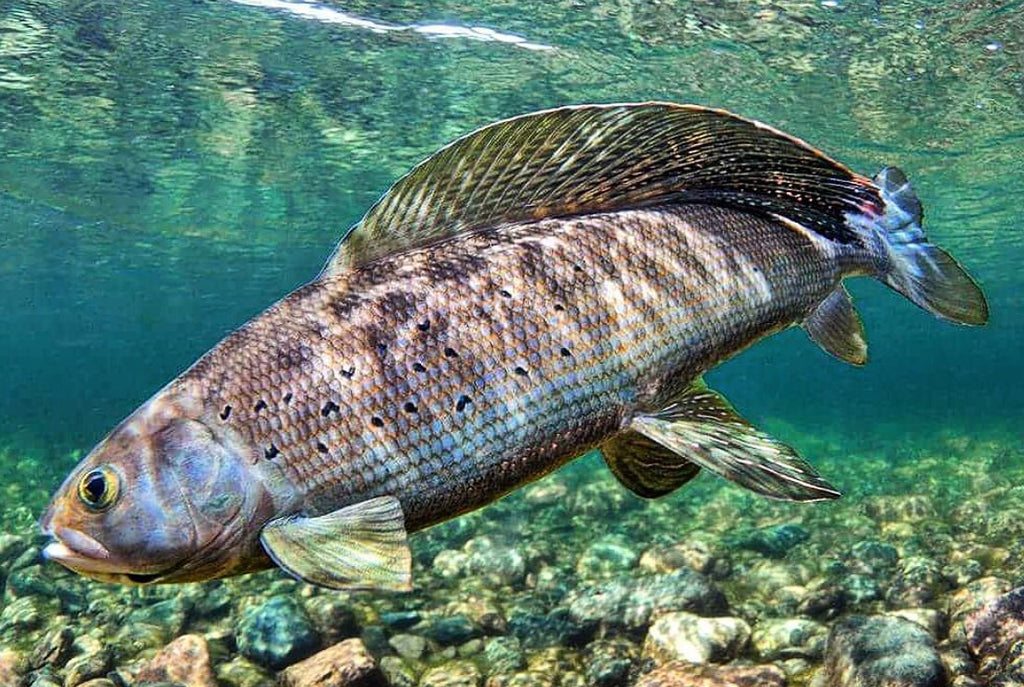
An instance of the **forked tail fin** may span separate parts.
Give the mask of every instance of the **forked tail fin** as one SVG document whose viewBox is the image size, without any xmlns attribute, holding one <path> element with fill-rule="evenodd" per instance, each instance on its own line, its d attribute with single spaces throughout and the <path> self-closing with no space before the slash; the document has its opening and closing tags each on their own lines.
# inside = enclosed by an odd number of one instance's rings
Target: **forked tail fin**
<svg viewBox="0 0 1024 687">
<path fill-rule="evenodd" d="M 886 267 L 879 278 L 920 307 L 942 318 L 966 325 L 981 325 L 988 321 L 988 309 L 985 297 L 978 285 L 947 252 L 929 242 L 921 226 L 922 214 L 921 204 L 903 172 L 896 167 L 886 167 L 873 178 L 886 205 L 881 215 L 857 217 L 865 221 L 860 229 L 873 235 L 865 237 L 879 248 Z"/>
</svg>

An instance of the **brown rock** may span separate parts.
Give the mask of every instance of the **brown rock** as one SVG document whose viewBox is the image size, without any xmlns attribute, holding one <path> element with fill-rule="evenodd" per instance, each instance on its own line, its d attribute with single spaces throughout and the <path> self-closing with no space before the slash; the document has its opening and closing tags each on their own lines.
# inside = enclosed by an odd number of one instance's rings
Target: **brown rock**
<svg viewBox="0 0 1024 687">
<path fill-rule="evenodd" d="M 354 638 L 341 642 L 287 668 L 280 675 L 281 683 L 286 687 L 383 687 L 387 684 L 372 656 L 360 639 Z"/>
<path fill-rule="evenodd" d="M 636 683 L 636 687 L 784 687 L 786 683 L 785 673 L 775 665 L 735 666 L 700 665 L 683 662 L 671 662 L 644 676 Z"/>
<path fill-rule="evenodd" d="M 20 654 L 10 649 L 0 649 L 0 685 L 16 685 L 20 683 L 22 673 L 26 667 L 24 657 Z"/>
<path fill-rule="evenodd" d="M 199 635 L 190 634 L 179 637 L 164 647 L 149 661 L 143 664 L 134 675 L 134 682 L 143 683 L 151 682 L 158 683 L 162 682 L 177 683 L 190 687 L 217 687 L 218 683 L 212 670 L 209 652 L 206 640 Z"/>
</svg>

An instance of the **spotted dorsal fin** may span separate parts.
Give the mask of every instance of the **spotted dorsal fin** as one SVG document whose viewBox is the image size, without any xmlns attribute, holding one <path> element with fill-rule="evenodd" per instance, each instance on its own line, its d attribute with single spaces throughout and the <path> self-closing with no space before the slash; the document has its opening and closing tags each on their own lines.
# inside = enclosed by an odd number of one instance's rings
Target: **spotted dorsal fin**
<svg viewBox="0 0 1024 687">
<path fill-rule="evenodd" d="M 849 242 L 857 239 L 846 225 L 846 213 L 882 208 L 878 187 L 798 139 L 762 124 L 716 109 L 660 103 L 571 106 L 528 114 L 488 125 L 457 140 L 427 158 L 396 183 L 343 238 L 324 271 L 328 274 L 339 273 L 391 253 L 421 246 L 464 232 L 528 220 L 692 202 L 722 205 L 781 215 L 836 241 Z"/>
</svg>

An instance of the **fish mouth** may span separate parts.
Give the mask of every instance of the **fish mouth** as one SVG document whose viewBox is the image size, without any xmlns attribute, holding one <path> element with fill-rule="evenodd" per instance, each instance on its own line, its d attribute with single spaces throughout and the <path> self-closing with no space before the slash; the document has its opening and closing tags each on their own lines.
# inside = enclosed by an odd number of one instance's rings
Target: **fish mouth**
<svg viewBox="0 0 1024 687">
<path fill-rule="evenodd" d="M 46 545 L 42 553 L 46 559 L 54 561 L 75 572 L 96 580 L 104 582 L 143 584 L 153 583 L 172 571 L 168 569 L 153 572 L 133 571 L 126 570 L 111 558 L 110 552 L 95 539 L 79 531 L 64 527 L 59 527 L 51 532 L 44 528 L 44 533 L 53 537 L 53 541 Z"/>
</svg>

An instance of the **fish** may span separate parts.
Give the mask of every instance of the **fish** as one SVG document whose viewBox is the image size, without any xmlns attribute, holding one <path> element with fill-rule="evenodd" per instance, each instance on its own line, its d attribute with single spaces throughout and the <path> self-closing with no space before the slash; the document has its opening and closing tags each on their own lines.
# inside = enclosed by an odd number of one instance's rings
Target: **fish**
<svg viewBox="0 0 1024 687">
<path fill-rule="evenodd" d="M 404 591 L 412 589 L 410 534 L 483 506 L 595 449 L 620 483 L 642 498 L 669 495 L 704 469 L 766 497 L 799 502 L 837 498 L 840 492 L 790 447 L 754 426 L 702 380 L 705 372 L 765 337 L 796 325 L 832 357 L 859 366 L 868 358 L 863 326 L 843 282 L 847 277 L 872 276 L 928 312 L 953 323 L 984 325 L 989 311 L 981 288 L 954 259 L 924 236 L 922 205 L 902 170 L 887 166 L 872 178 L 858 174 L 798 138 L 724 110 L 667 102 L 564 106 L 494 122 L 447 144 L 396 182 L 343 237 L 320 274 L 235 330 L 114 428 L 68 476 L 41 518 L 46 557 L 96 581 L 136 584 L 202 581 L 278 567 L 299 580 L 327 588 Z"/>
</svg>

